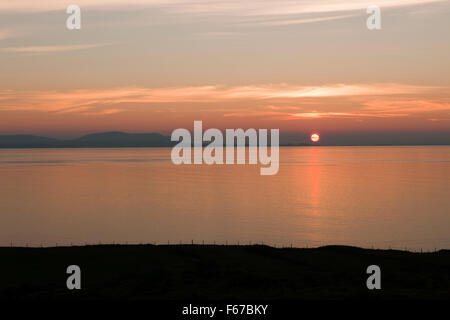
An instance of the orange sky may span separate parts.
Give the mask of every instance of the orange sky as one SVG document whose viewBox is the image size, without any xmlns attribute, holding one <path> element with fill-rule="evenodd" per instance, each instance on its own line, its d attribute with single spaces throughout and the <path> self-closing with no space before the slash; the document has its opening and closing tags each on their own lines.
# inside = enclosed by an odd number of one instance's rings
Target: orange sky
<svg viewBox="0 0 450 320">
<path fill-rule="evenodd" d="M 132 132 L 168 132 L 179 127 L 191 128 L 194 120 L 203 120 L 205 127 L 230 128 L 242 127 L 277 128 L 285 132 L 327 131 L 332 132 L 388 132 L 392 131 L 419 132 L 450 132 L 450 45 L 448 39 L 450 5 L 447 1 L 429 0 L 401 1 L 381 1 L 383 30 L 370 31 L 365 27 L 366 1 L 298 1 L 272 0 L 244 2 L 232 0 L 226 3 L 215 1 L 131 1 L 125 8 L 122 2 L 113 0 L 79 1 L 82 11 L 82 30 L 68 31 L 65 27 L 65 6 L 59 1 L 48 0 L 39 2 L 24 0 L 20 2 L 3 2 L 0 9 L 0 134 L 30 133 L 66 137 L 92 132 L 116 130 Z"/>
</svg>

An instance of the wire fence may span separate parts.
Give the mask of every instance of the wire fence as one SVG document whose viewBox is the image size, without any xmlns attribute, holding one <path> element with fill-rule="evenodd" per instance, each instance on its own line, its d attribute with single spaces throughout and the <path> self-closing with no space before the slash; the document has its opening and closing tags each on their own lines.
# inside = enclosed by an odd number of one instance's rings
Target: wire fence
<svg viewBox="0 0 450 320">
<path fill-rule="evenodd" d="M 388 241 L 373 243 L 356 243 L 336 241 L 322 241 L 318 240 L 298 241 L 233 241 L 223 240 L 219 241 L 213 240 L 190 240 L 145 241 L 90 241 L 82 242 L 78 241 L 44 242 L 37 243 L 35 242 L 15 242 L 11 241 L 7 244 L 0 244 L 0 247 L 25 248 L 43 248 L 66 247 L 97 246 L 119 246 L 134 245 L 173 246 L 177 245 L 184 246 L 188 245 L 205 246 L 267 246 L 282 249 L 292 248 L 301 249 L 312 249 L 327 246 L 349 246 L 375 250 L 395 250 L 420 253 L 435 252 L 450 249 L 450 239 L 434 239 L 421 242 L 420 240 L 410 240 Z"/>
</svg>

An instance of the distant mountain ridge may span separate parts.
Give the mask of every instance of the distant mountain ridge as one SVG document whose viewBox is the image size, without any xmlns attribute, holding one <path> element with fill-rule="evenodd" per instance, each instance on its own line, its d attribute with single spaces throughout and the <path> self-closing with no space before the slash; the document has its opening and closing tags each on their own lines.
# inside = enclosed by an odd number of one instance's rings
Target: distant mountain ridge
<svg viewBox="0 0 450 320">
<path fill-rule="evenodd" d="M 99 133 L 89 134 L 76 139 L 66 140 L 50 138 L 32 135 L 0 135 L 0 148 L 85 148 L 108 147 L 112 148 L 125 147 L 169 147 L 174 145 L 175 143 L 170 141 L 170 137 L 162 135 L 158 133 L 140 133 L 110 132 Z"/>
<path fill-rule="evenodd" d="M 177 141 L 172 142 L 170 136 L 166 136 L 159 133 L 129 133 L 116 131 L 88 134 L 78 138 L 68 140 L 52 138 L 27 134 L 5 135 L 0 135 L 0 148 L 106 148 L 137 147 L 171 147 L 177 144 Z M 327 134 L 325 139 L 319 144 L 310 143 L 307 135 L 297 136 L 280 136 L 280 146 L 314 146 L 318 145 L 327 146 L 384 146 L 429 145 L 450 145 L 450 133 L 446 132 L 426 133 L 395 133 L 383 132 L 385 133 L 351 134 L 343 135 Z M 204 147 L 210 143 L 204 141 L 203 143 Z"/>
<path fill-rule="evenodd" d="M 57 147 L 63 144 L 63 141 L 56 139 L 38 136 L 33 135 L 21 134 L 16 135 L 0 135 L 0 148 L 27 148 L 50 147 Z"/>
</svg>

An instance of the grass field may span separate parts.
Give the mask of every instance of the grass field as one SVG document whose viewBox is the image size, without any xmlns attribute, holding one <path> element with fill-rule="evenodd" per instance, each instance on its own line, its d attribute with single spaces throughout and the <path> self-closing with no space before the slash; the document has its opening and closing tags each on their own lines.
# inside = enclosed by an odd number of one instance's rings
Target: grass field
<svg viewBox="0 0 450 320">
<path fill-rule="evenodd" d="M 450 299 L 450 251 L 446 250 L 430 253 L 415 253 L 391 250 L 372 250 L 341 246 L 329 246 L 311 249 L 285 248 L 274 248 L 266 246 L 174 245 L 100 245 L 96 246 L 40 248 L 0 248 L 0 299 L 139 299 L 162 300 L 202 300 L 247 299 L 279 300 L 302 299 Z M 82 278 L 82 290 L 71 290 L 66 289 L 66 268 L 70 265 L 80 265 Z M 382 290 L 368 290 L 366 286 L 366 268 L 374 264 L 380 266 Z"/>
</svg>

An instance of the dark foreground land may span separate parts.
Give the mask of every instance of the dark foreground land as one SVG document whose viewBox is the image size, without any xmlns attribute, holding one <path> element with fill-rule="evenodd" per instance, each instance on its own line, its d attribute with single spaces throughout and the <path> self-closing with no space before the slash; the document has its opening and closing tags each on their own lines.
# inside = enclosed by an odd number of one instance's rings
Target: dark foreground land
<svg viewBox="0 0 450 320">
<path fill-rule="evenodd" d="M 264 246 L 166 245 L 162 246 L 144 245 L 101 245 L 97 246 L 42 248 L 0 248 L 0 299 L 132 299 L 175 300 L 274 299 L 278 300 L 293 299 L 450 299 L 450 250 L 431 253 L 417 253 L 389 250 L 369 250 L 352 247 L 330 246 L 313 249 L 280 249 Z M 70 265 L 80 265 L 82 278 L 82 289 L 70 291 L 66 288 L 66 268 Z M 366 267 L 374 264 L 380 266 L 382 289 L 369 291 L 366 286 Z"/>
</svg>

